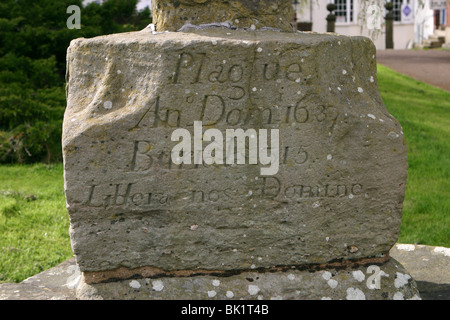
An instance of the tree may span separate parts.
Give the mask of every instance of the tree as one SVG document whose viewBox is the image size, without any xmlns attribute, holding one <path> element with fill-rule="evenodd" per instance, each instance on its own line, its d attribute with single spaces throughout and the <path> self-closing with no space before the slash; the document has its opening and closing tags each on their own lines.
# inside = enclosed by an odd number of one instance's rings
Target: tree
<svg viewBox="0 0 450 320">
<path fill-rule="evenodd" d="M 106 34 L 141 30 L 151 22 L 150 12 L 148 8 L 139 12 L 136 10 L 137 0 L 108 0 L 102 5 L 92 3 L 83 8 L 81 0 L 3 0 L 0 4 L 0 163 L 20 163 L 61 161 L 61 130 L 65 104 L 65 82 L 66 52 L 71 40 L 81 37 L 88 38 Z M 81 29 L 67 29 L 66 22 L 69 16 L 66 11 L 69 5 L 78 5 L 81 9 Z"/>
</svg>

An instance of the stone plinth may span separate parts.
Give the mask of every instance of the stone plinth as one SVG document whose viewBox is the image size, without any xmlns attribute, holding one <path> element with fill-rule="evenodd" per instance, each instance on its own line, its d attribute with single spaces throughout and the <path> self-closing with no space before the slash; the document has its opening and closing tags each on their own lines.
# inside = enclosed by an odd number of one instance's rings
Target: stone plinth
<svg viewBox="0 0 450 320">
<path fill-rule="evenodd" d="M 178 277 L 145 278 L 124 280 L 111 283 L 88 284 L 83 280 L 77 291 L 77 299 L 90 300 L 121 300 L 125 299 L 142 300 L 285 300 L 420 300 L 417 284 L 398 261 L 392 259 L 383 265 L 369 265 L 364 267 L 340 269 L 332 268 L 314 272 L 295 269 L 275 272 L 246 272 L 228 277 L 212 276 Z"/>
<path fill-rule="evenodd" d="M 108 274 L 142 275 L 148 272 L 186 274 L 228 274 L 276 268 L 296 267 L 372 259 L 384 263 L 399 233 L 407 171 L 406 147 L 401 126 L 387 111 L 378 91 L 374 45 L 368 38 L 324 34 L 242 30 L 222 28 L 193 29 L 182 32 L 153 33 L 149 30 L 73 41 L 68 51 L 67 102 L 63 133 L 65 189 L 71 224 L 70 235 L 78 265 L 88 278 L 93 275 L 108 281 Z M 247 156 L 245 164 L 174 164 L 170 153 L 179 142 L 171 139 L 175 129 L 185 128 L 195 137 L 194 122 L 202 122 L 200 141 L 203 151 L 210 144 L 203 135 L 209 129 L 216 129 L 225 135 L 226 130 L 279 130 L 279 152 L 275 175 L 261 175 L 263 163 L 249 164 Z"/>
</svg>

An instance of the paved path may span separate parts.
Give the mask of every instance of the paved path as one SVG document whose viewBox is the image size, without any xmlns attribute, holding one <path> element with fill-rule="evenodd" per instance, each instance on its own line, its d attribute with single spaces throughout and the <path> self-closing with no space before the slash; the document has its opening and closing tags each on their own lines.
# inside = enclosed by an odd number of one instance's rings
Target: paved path
<svg viewBox="0 0 450 320">
<path fill-rule="evenodd" d="M 432 50 L 377 50 L 377 62 L 390 68 L 397 72 L 418 80 L 428 83 L 439 88 L 441 88 L 450 92 L 450 50 L 430 49 Z"/>
<path fill-rule="evenodd" d="M 450 248 L 427 246 L 423 245 L 401 244 L 397 244 L 390 250 L 390 256 L 401 263 L 417 283 L 422 300 L 450 300 Z"/>
</svg>

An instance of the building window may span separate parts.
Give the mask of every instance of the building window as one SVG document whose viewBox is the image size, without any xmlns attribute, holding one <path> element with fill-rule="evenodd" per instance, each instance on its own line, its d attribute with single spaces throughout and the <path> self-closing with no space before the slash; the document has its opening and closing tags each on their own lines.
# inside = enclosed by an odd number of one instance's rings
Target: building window
<svg viewBox="0 0 450 320">
<path fill-rule="evenodd" d="M 336 17 L 336 22 L 344 22 L 348 23 L 353 22 L 353 9 L 354 11 L 353 4 L 354 0 L 334 0 L 334 2 L 336 6 L 336 8 L 334 12 Z"/>
<path fill-rule="evenodd" d="M 393 0 L 393 9 L 394 21 L 401 21 L 401 9 L 403 0 Z"/>
<path fill-rule="evenodd" d="M 413 5 L 412 0 L 392 0 L 393 6 L 394 21 L 402 22 L 402 10 L 406 10 L 404 8 L 405 5 L 409 5 L 410 9 L 414 8 L 413 7 Z M 406 14 L 405 12 L 404 15 L 410 15 L 411 13 Z"/>
</svg>

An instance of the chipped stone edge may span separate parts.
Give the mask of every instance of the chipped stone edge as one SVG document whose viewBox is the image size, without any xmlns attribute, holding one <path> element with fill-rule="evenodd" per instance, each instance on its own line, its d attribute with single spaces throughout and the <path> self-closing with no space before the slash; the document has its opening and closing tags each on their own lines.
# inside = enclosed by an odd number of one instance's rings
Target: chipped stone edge
<svg viewBox="0 0 450 320">
<path fill-rule="evenodd" d="M 277 28 L 269 27 L 263 27 L 256 29 L 258 28 L 246 27 L 238 28 L 238 27 L 231 24 L 231 23 L 227 21 L 225 22 L 217 22 L 205 24 L 195 25 L 189 22 L 185 23 L 182 27 L 177 30 L 177 32 L 184 32 L 192 29 L 197 30 L 203 30 L 213 28 L 224 28 L 234 30 L 248 30 L 257 31 L 255 30 L 265 31 L 269 30 L 270 31 L 283 32 L 283 30 Z M 151 26 L 152 24 L 147 27 L 150 27 L 154 32 L 154 27 Z"/>
<path fill-rule="evenodd" d="M 86 284 L 84 277 L 77 290 L 77 299 L 81 300 L 140 299 L 211 300 L 225 300 L 230 299 L 251 300 L 255 299 L 262 300 L 305 300 L 335 300 L 422 300 L 417 284 L 410 274 L 397 260 L 391 258 L 379 267 L 371 264 L 367 270 L 367 275 L 374 271 L 376 272 L 366 280 L 364 274 L 360 277 L 362 266 L 338 269 L 332 267 L 321 271 L 304 282 L 303 275 L 317 272 L 309 270 L 286 270 L 274 271 L 266 276 L 258 272 L 253 271 L 232 277 L 231 282 L 209 275 L 200 275 L 190 279 L 196 279 L 195 289 L 182 285 L 180 288 L 181 292 L 171 292 L 171 286 L 181 284 L 179 277 L 171 278 L 120 280 L 112 283 Z M 378 290 L 382 287 L 369 287 L 376 275 L 385 279 L 389 279 L 388 289 Z M 389 274 L 384 273 L 380 268 L 386 267 L 390 269 Z M 329 287 L 320 283 L 322 278 Z M 225 287 L 219 288 L 223 281 Z M 286 283 L 287 278 L 292 284 Z M 291 291 L 297 286 L 296 292 Z M 317 285 L 310 286 L 317 281 Z M 337 276 L 337 280 L 331 279 Z M 347 278 L 351 282 L 346 282 Z"/>
<path fill-rule="evenodd" d="M 147 278 L 172 277 L 190 277 L 210 275 L 213 276 L 229 276 L 236 275 L 247 272 L 283 272 L 288 270 L 311 271 L 315 271 L 326 270 L 331 268 L 340 269 L 352 268 L 370 265 L 381 265 L 389 261 L 389 254 L 385 254 L 383 257 L 367 258 L 356 260 L 344 260 L 319 264 L 280 266 L 269 268 L 265 268 L 230 270 L 209 270 L 205 269 L 191 270 L 180 270 L 166 271 L 160 268 L 149 266 L 140 267 L 131 269 L 123 267 L 112 270 L 88 272 L 83 272 L 83 280 L 88 284 L 97 284 L 130 279 Z"/>
</svg>

